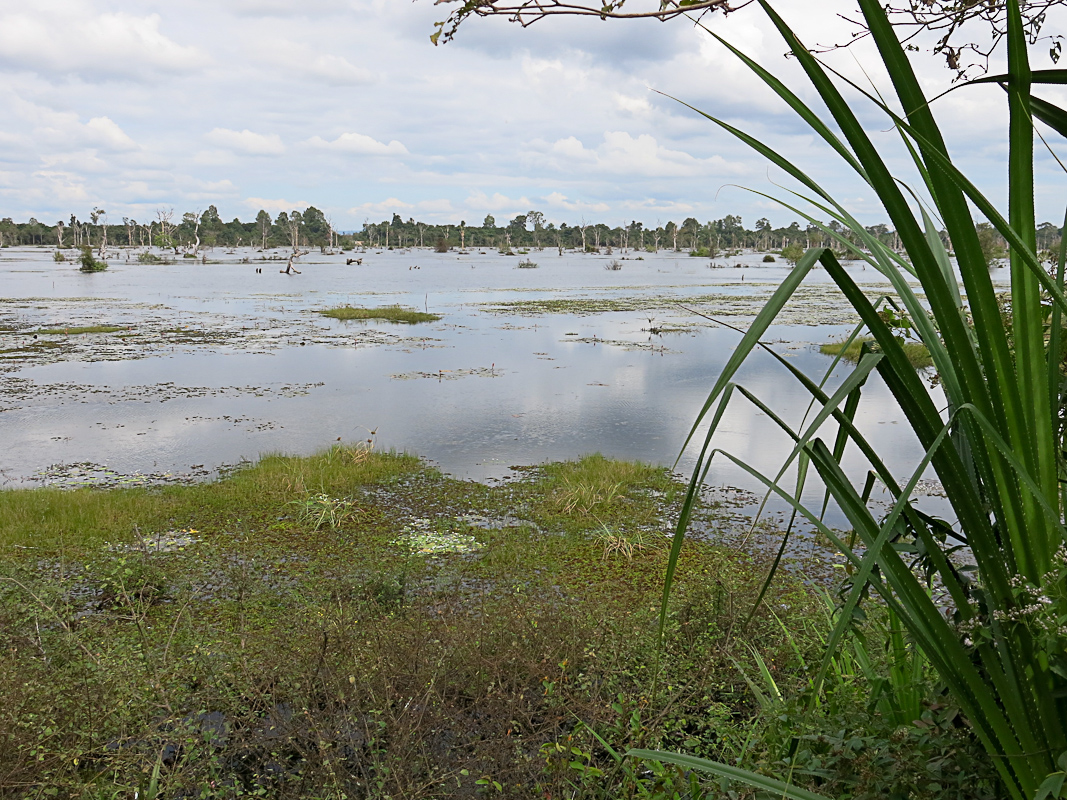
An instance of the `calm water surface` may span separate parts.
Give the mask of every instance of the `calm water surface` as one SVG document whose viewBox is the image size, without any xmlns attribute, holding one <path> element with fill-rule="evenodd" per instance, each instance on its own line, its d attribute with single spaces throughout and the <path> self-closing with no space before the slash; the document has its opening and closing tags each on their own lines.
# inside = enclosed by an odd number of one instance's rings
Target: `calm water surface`
<svg viewBox="0 0 1067 800">
<path fill-rule="evenodd" d="M 0 471 L 7 485 L 17 485 L 50 465 L 92 462 L 125 473 L 211 469 L 272 452 L 311 453 L 337 440 L 375 439 L 377 448 L 414 451 L 454 475 L 482 480 L 510 474 L 509 467 L 572 458 L 591 452 L 672 465 L 703 402 L 740 335 L 681 308 L 696 307 L 742 327 L 787 271 L 752 255 L 710 262 L 671 253 L 595 256 L 549 251 L 529 253 L 538 269 L 516 269 L 519 258 L 494 253 L 365 252 L 362 266 L 345 265 L 345 255 L 307 255 L 298 262 L 301 275 L 279 275 L 280 264 L 252 251 L 210 252 L 208 265 L 186 259 L 163 265 L 128 264 L 121 255 L 105 273 L 83 275 L 69 263 L 53 263 L 50 250 L 11 248 L 0 253 L 0 351 L 26 347 L 36 329 L 110 323 L 129 328 L 131 336 L 39 337 L 73 342 L 74 351 L 0 359 L 0 425 L 3 431 Z M 816 345 L 847 334 L 847 311 L 832 295 L 824 271 L 810 275 L 811 307 L 770 331 L 766 340 L 807 374 L 821 378 L 831 362 Z M 922 455 L 885 387 L 876 378 L 868 384 L 859 424 L 900 477 L 906 477 Z M 738 399 L 715 442 L 760 469 L 774 472 L 789 449 L 788 441 L 762 413 Z M 804 391 L 773 358 L 759 352 L 750 359 L 738 380 L 796 424 L 808 406 Z M 332 321 L 313 311 L 347 303 L 368 306 L 398 303 L 441 314 L 441 321 L 412 326 Z M 723 460 L 710 472 L 708 483 L 758 488 L 752 478 Z M 877 292 L 879 275 L 853 266 L 855 280 Z M 850 368 L 842 365 L 827 381 L 833 389 Z M 614 302 L 625 310 L 597 311 L 592 303 Z M 554 301 L 555 307 L 530 308 L 531 301 Z M 866 467 L 858 460 L 852 466 L 861 482 Z M 685 454 L 678 467 L 684 471 L 693 464 Z M 622 269 L 604 269 L 615 259 Z"/>
</svg>

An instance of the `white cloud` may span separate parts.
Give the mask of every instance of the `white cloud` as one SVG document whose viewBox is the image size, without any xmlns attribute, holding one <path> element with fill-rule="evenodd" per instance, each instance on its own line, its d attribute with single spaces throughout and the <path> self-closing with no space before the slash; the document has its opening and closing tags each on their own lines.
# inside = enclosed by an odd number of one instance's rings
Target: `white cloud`
<svg viewBox="0 0 1067 800">
<path fill-rule="evenodd" d="M 564 195 L 558 192 L 553 192 L 544 198 L 547 204 L 552 208 L 559 208 L 574 212 L 604 213 L 610 210 L 610 205 L 603 202 L 593 202 L 571 201 Z"/>
<path fill-rule="evenodd" d="M 178 44 L 160 30 L 161 18 L 157 13 L 142 18 L 122 12 L 86 16 L 79 7 L 49 7 L 45 5 L 31 13 L 0 13 L 0 63 L 13 70 L 29 70 L 47 74 L 76 74 L 83 79 L 123 78 L 142 82 L 158 72 L 182 73 L 198 69 L 208 63 L 206 55 L 197 48 Z"/>
<path fill-rule="evenodd" d="M 620 110 L 632 116 L 644 117 L 649 115 L 652 110 L 652 106 L 646 97 L 635 97 L 616 92 L 613 94 L 616 107 Z"/>
<path fill-rule="evenodd" d="M 406 155 L 409 151 L 400 141 L 392 140 L 386 144 L 364 134 L 345 132 L 332 141 L 328 141 L 318 136 L 312 136 L 306 143 L 317 148 L 352 154 L 365 155 Z"/>
<path fill-rule="evenodd" d="M 295 209 L 307 209 L 311 204 L 305 201 L 292 201 L 284 199 L 271 199 L 256 197 L 249 197 L 242 201 L 242 204 L 256 211 L 261 210 L 265 210 L 273 214 L 277 214 L 283 211 L 288 212 Z"/>
<path fill-rule="evenodd" d="M 126 151 L 138 149 L 138 145 L 113 121 L 109 117 L 93 117 L 85 126 L 90 141 L 94 141 L 104 148 L 113 151 Z"/>
<path fill-rule="evenodd" d="M 688 214 L 696 209 L 693 204 L 683 202 L 662 200 L 647 198 L 643 200 L 625 201 L 620 204 L 623 208 L 635 213 L 642 214 L 654 213 L 659 214 Z"/>
<path fill-rule="evenodd" d="M 250 56 L 263 63 L 281 69 L 288 78 L 294 74 L 307 81 L 317 84 L 325 83 L 332 86 L 353 86 L 373 83 L 378 77 L 374 71 L 354 64 L 343 56 L 323 52 L 319 46 L 293 41 L 287 38 L 271 38 L 254 41 L 245 48 Z"/>
<path fill-rule="evenodd" d="M 244 153 L 250 155 L 280 155 L 285 152 L 285 148 L 278 134 L 259 134 L 246 129 L 238 131 L 222 128 L 215 128 L 204 136 L 208 141 L 216 145 L 232 151 Z"/>
<path fill-rule="evenodd" d="M 70 155 L 79 150 L 87 148 L 108 153 L 128 152 L 139 149 L 139 145 L 124 132 L 120 126 L 107 116 L 94 117 L 86 123 L 81 122 L 77 113 L 69 111 L 60 111 L 13 96 L 10 100 L 10 116 L 24 123 L 27 127 L 19 138 L 42 158 Z"/>
<path fill-rule="evenodd" d="M 573 136 L 561 139 L 546 147 L 540 142 L 531 143 L 531 149 L 541 151 L 554 158 L 559 169 L 570 170 L 579 166 L 608 173 L 660 178 L 666 177 L 735 176 L 749 171 L 739 162 L 729 162 L 717 154 L 708 158 L 697 158 L 685 152 L 664 147 L 650 134 L 641 134 L 635 137 L 624 131 L 608 131 L 603 134 L 603 142 L 594 149 L 586 148 L 580 140 Z"/>
<path fill-rule="evenodd" d="M 398 213 L 415 209 L 414 205 L 400 200 L 394 197 L 391 197 L 383 201 L 377 202 L 367 202 L 355 207 L 348 209 L 348 213 L 358 218 L 362 215 L 372 214 L 377 215 Z"/>
</svg>

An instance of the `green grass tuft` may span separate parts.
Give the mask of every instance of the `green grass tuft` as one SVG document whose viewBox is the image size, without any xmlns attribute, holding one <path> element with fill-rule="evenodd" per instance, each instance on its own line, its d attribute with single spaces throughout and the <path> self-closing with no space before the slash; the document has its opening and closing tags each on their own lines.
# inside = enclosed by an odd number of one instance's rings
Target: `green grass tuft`
<svg viewBox="0 0 1067 800">
<path fill-rule="evenodd" d="M 396 323 L 402 323 L 413 324 L 441 320 L 441 315 L 422 312 L 412 309 L 403 308 L 398 305 L 373 308 L 361 308 L 345 306 L 319 311 L 318 313 L 329 318 L 343 320 L 381 320 Z"/>
</svg>

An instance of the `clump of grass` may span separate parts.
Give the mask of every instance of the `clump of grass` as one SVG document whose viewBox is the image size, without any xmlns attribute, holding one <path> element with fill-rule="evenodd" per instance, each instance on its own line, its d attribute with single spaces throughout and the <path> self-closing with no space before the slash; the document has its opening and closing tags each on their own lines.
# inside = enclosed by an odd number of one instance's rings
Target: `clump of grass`
<svg viewBox="0 0 1067 800">
<path fill-rule="evenodd" d="M 859 360 L 863 343 L 870 343 L 871 349 L 875 352 L 879 351 L 877 344 L 871 337 L 856 337 L 846 348 L 843 342 L 833 342 L 820 345 L 820 352 L 826 355 L 835 356 L 839 354 L 846 360 L 855 363 Z M 901 347 L 908 360 L 915 369 L 921 369 L 933 366 L 933 362 L 927 347 L 919 342 L 904 342 Z"/>
<path fill-rule="evenodd" d="M 761 260 L 765 263 L 773 263 L 776 261 L 775 256 L 770 254 L 766 254 Z"/>
<path fill-rule="evenodd" d="M 326 493 L 320 492 L 298 500 L 290 501 L 299 508 L 299 518 L 301 522 L 312 524 L 316 531 L 327 524 L 331 529 L 336 529 L 355 518 L 362 511 L 355 502 L 348 498 L 341 498 L 333 497 Z"/>
<path fill-rule="evenodd" d="M 539 484 L 545 495 L 539 502 L 539 509 L 549 523 L 572 530 L 585 530 L 607 524 L 620 526 L 628 530 L 657 523 L 656 502 L 658 496 L 673 494 L 674 486 L 667 469 L 642 463 L 609 459 L 598 453 L 580 459 L 546 466 Z"/>
<path fill-rule="evenodd" d="M 40 335 L 77 335 L 99 333 L 113 333 L 127 330 L 127 328 L 120 326 L 97 325 L 93 326 L 79 326 L 63 328 L 40 329 L 33 332 Z"/>
<path fill-rule="evenodd" d="M 524 259 L 517 264 L 517 267 L 523 269 L 533 269 L 538 267 L 538 264 L 529 259 Z"/>
<path fill-rule="evenodd" d="M 53 261 L 57 263 L 61 263 L 66 261 L 65 255 L 61 251 L 57 250 L 53 254 Z"/>
<path fill-rule="evenodd" d="M 345 306 L 319 311 L 318 313 L 329 318 L 341 320 L 381 320 L 396 323 L 413 324 L 441 320 L 441 315 L 423 312 L 395 305 L 375 308 L 361 308 Z"/>
<path fill-rule="evenodd" d="M 615 529 L 603 524 L 595 536 L 595 542 L 603 546 L 603 557 L 606 561 L 612 554 L 624 555 L 630 561 L 638 551 L 647 550 L 660 550 L 665 543 L 665 538 L 646 530 L 637 530 L 628 532 Z"/>
<path fill-rule="evenodd" d="M 609 271 L 618 271 L 622 269 L 621 263 L 617 260 L 613 260 L 604 266 L 605 269 Z"/>
<path fill-rule="evenodd" d="M 164 259 L 150 252 L 146 251 L 138 254 L 137 261 L 141 264 L 159 264 L 164 263 Z"/>
</svg>

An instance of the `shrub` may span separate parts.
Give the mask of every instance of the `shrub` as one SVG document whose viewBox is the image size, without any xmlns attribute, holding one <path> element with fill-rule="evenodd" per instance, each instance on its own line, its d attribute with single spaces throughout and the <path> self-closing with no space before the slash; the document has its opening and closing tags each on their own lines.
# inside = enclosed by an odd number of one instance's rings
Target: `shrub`
<svg viewBox="0 0 1067 800">
<path fill-rule="evenodd" d="M 108 266 L 105 260 L 97 260 L 93 257 L 91 247 L 86 246 L 81 249 L 81 253 L 79 257 L 80 271 L 89 273 L 102 271 L 106 270 Z"/>
</svg>

